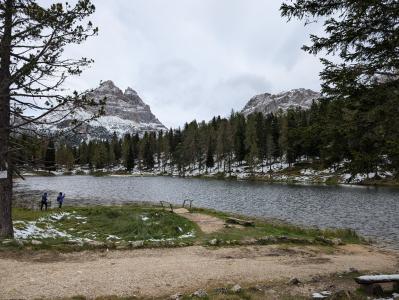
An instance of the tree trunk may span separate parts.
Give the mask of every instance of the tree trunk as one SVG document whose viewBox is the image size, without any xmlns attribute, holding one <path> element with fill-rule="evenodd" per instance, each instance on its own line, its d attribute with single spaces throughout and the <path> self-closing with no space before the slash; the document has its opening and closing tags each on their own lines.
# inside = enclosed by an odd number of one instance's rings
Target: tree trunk
<svg viewBox="0 0 399 300">
<path fill-rule="evenodd" d="M 12 200 L 12 180 L 9 174 L 6 179 L 0 179 L 0 238 L 13 238 L 13 230 L 11 212 L 12 203 L 11 198 Z"/>
<path fill-rule="evenodd" d="M 12 163 L 10 158 L 11 154 L 9 150 L 10 122 L 10 60 L 12 25 L 12 12 L 13 0 L 8 0 L 5 2 L 4 19 L 4 29 L 3 36 L 0 42 L 0 127 L 0 238 L 4 238 L 13 237 L 13 230 L 11 213 L 12 201 Z"/>
</svg>

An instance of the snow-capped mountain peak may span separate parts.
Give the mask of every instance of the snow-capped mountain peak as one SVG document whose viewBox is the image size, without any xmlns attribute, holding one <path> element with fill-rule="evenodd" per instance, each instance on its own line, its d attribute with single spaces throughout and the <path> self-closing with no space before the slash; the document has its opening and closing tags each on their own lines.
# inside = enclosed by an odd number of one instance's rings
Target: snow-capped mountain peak
<svg viewBox="0 0 399 300">
<path fill-rule="evenodd" d="M 298 107 L 305 109 L 309 109 L 313 102 L 319 98 L 320 98 L 320 93 L 313 91 L 309 89 L 301 88 L 275 94 L 266 93 L 254 96 L 248 102 L 243 109 L 242 112 L 245 116 L 255 112 L 261 112 L 264 114 L 273 113 L 281 109 L 281 110 L 285 111 L 289 108 Z"/>
<path fill-rule="evenodd" d="M 114 84 L 111 80 L 101 82 L 100 86 L 88 93 L 86 97 L 94 99 L 95 103 L 103 99 L 106 99 L 105 111 L 104 115 L 83 125 L 78 128 L 79 135 L 78 139 L 109 139 L 115 133 L 120 137 L 128 133 L 133 134 L 139 133 L 141 136 L 146 132 L 152 132 L 167 129 L 155 116 L 151 111 L 150 107 L 142 100 L 135 90 L 129 87 L 124 92 Z M 90 107 L 84 110 L 79 110 L 72 116 L 48 129 L 52 130 L 67 129 L 70 125 L 73 118 L 81 121 L 89 119 L 98 111 L 98 107 Z"/>
<path fill-rule="evenodd" d="M 106 80 L 108 81 L 101 82 L 99 87 L 94 90 L 98 93 L 109 94 L 123 94 L 121 90 L 110 80 Z"/>
<path fill-rule="evenodd" d="M 138 96 L 137 92 L 130 87 L 127 87 L 127 88 L 124 93 L 126 95 L 131 95 Z"/>
</svg>

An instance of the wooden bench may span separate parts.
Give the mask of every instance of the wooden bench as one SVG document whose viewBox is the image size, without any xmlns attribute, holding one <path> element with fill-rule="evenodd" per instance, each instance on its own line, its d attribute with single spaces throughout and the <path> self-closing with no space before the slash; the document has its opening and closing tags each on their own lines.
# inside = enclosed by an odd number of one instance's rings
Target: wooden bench
<svg viewBox="0 0 399 300">
<path fill-rule="evenodd" d="M 165 201 L 160 201 L 161 205 L 163 210 L 165 210 L 169 207 L 171 212 L 173 212 L 173 207 L 172 203 Z"/>
<path fill-rule="evenodd" d="M 191 200 L 187 199 L 183 201 L 182 207 L 185 208 L 185 205 L 188 201 L 189 203 L 189 207 L 191 210 L 192 206 L 192 202 L 195 200 Z"/>
<path fill-rule="evenodd" d="M 165 201 L 160 201 L 161 205 L 163 210 L 169 209 L 172 213 L 174 210 L 174 208 L 172 203 Z M 182 208 L 185 208 L 187 202 L 188 204 L 189 202 L 189 206 L 190 210 L 192 208 L 192 204 L 193 200 L 187 200 L 187 199 L 183 201 Z"/>
<path fill-rule="evenodd" d="M 381 295 L 383 294 L 383 290 L 381 285 L 379 284 L 384 283 L 393 283 L 393 290 L 395 291 L 399 290 L 399 274 L 394 274 L 390 275 L 368 275 L 362 276 L 355 278 L 355 281 L 363 287 L 366 292 L 366 293 L 374 295 Z"/>
</svg>

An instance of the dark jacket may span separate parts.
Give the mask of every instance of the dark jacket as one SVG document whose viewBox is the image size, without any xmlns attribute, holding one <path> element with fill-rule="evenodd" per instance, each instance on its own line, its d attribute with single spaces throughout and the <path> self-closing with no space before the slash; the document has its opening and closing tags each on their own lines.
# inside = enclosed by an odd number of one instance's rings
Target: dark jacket
<svg viewBox="0 0 399 300">
<path fill-rule="evenodd" d="M 63 202 L 65 195 L 66 194 L 62 195 L 59 195 L 57 198 L 57 202 Z"/>
</svg>

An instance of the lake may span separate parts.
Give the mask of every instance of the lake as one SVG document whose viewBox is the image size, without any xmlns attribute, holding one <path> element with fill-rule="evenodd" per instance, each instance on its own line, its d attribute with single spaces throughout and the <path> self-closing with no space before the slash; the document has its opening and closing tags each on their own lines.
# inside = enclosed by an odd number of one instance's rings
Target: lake
<svg viewBox="0 0 399 300">
<path fill-rule="evenodd" d="M 26 191 L 35 195 L 33 200 L 39 201 L 38 192 L 48 191 L 50 198 L 54 203 L 58 192 L 66 192 L 66 205 L 108 204 L 121 204 L 140 201 L 146 201 L 158 203 L 163 200 L 179 204 L 185 199 L 194 200 L 193 206 L 212 208 L 218 210 L 268 218 L 275 218 L 299 225 L 339 228 L 351 228 L 364 235 L 379 241 L 391 247 L 399 249 L 399 189 L 382 187 L 343 186 L 290 185 L 243 181 L 228 181 L 209 179 L 205 179 L 161 177 L 144 177 L 114 176 L 101 177 L 83 176 L 58 176 L 54 177 L 27 177 L 25 181 L 18 180 L 14 183 L 16 192 Z"/>
</svg>

